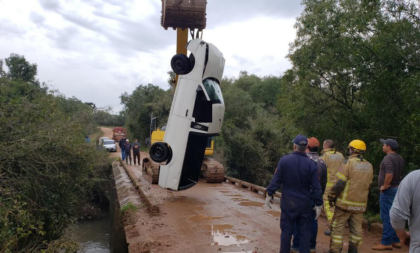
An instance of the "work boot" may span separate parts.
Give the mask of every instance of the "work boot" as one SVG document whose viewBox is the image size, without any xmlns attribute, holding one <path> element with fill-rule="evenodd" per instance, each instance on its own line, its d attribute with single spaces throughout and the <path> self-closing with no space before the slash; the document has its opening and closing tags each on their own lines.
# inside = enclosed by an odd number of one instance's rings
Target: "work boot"
<svg viewBox="0 0 420 253">
<path fill-rule="evenodd" d="M 388 246 L 380 244 L 378 245 L 377 245 L 373 247 L 372 246 L 372 250 L 383 251 L 389 250 L 393 250 L 393 247 L 392 246 Z"/>
<path fill-rule="evenodd" d="M 394 243 L 393 242 L 392 247 L 399 249 L 401 249 L 402 248 L 402 244 L 400 243 Z"/>
<path fill-rule="evenodd" d="M 324 235 L 329 236 L 331 236 L 331 230 L 326 230 L 325 232 L 324 230 Z"/>
<path fill-rule="evenodd" d="M 299 253 L 299 249 L 293 248 L 292 247 L 290 253 Z"/>
<path fill-rule="evenodd" d="M 352 243 L 350 242 L 349 244 L 348 253 L 358 253 L 358 247 Z"/>
</svg>

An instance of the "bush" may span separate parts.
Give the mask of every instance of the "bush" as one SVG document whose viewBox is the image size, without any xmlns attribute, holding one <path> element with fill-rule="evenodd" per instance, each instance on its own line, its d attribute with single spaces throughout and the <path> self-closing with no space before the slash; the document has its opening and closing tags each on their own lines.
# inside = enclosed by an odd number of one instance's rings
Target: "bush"
<svg viewBox="0 0 420 253">
<path fill-rule="evenodd" d="M 4 78 L 0 78 L 0 131 L 7 134 L 0 135 L 0 145 L 2 149 L 0 156 L 0 232 L 0 252 L 31 251 L 35 249 L 46 248 L 48 242 L 58 239 L 64 230 L 74 217 L 77 205 L 84 198 L 92 198 L 101 194 L 105 194 L 108 174 L 109 163 L 106 152 L 99 152 L 93 144 L 84 143 L 84 124 L 87 120 L 76 115 L 71 116 L 62 109 L 63 97 L 57 97 L 34 85 L 20 80 L 11 80 Z"/>
</svg>

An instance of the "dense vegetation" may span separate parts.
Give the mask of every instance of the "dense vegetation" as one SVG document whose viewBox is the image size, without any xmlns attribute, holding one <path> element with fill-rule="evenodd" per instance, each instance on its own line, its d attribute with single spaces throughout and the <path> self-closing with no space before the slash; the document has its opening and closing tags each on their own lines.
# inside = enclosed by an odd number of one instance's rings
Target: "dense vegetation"
<svg viewBox="0 0 420 253">
<path fill-rule="evenodd" d="M 74 218 L 79 207 L 89 201 L 99 202 L 99 198 L 107 196 L 110 172 L 109 163 L 106 152 L 98 151 L 94 144 L 85 143 L 84 135 L 97 131 L 97 125 L 94 119 L 94 110 L 91 105 L 86 104 L 74 98 L 67 98 L 49 90 L 36 79 L 37 66 L 26 61 L 24 57 L 13 54 L 5 60 L 8 71 L 0 64 L 0 133 L 0 145 L 2 149 L 0 153 L 0 252 L 29 252 L 46 249 L 50 252 L 57 252 L 62 245 L 56 241 L 62 235 L 63 231 Z"/>
<path fill-rule="evenodd" d="M 279 157 L 291 150 L 291 140 L 298 133 L 316 137 L 321 141 L 328 138 L 335 140 L 339 150 L 346 154 L 348 143 L 354 139 L 363 139 L 369 148 L 366 157 L 374 166 L 376 175 L 383 155 L 379 138 L 394 138 L 401 144 L 400 152 L 405 159 L 408 171 L 419 168 L 420 158 L 416 154 L 420 149 L 420 99 L 419 95 L 420 89 L 420 22 L 418 6 L 407 1 L 323 0 L 304 0 L 305 9 L 296 22 L 297 38 L 291 45 L 288 57 L 294 66 L 279 77 L 259 77 L 243 72 L 236 78 L 224 79 L 221 84 L 226 104 L 225 120 L 221 136 L 216 139 L 217 158 L 224 163 L 229 174 L 260 185 L 267 185 L 271 177 Z M 132 134 L 144 138 L 149 135 L 149 122 L 151 113 L 160 117 L 159 125 L 165 124 L 170 105 L 170 93 L 150 84 L 146 86 L 139 86 L 133 94 L 123 94 L 121 99 L 125 107 L 126 122 Z M 374 181 L 369 203 L 369 210 L 375 213 L 379 212 L 378 190 Z"/>
</svg>

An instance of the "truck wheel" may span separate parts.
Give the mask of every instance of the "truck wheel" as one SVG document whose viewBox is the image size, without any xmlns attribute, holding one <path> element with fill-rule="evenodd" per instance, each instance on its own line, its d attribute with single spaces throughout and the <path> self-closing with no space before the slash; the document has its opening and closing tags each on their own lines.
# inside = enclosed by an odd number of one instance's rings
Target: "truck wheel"
<svg viewBox="0 0 420 253">
<path fill-rule="evenodd" d="M 154 162 L 162 162 L 166 161 L 169 157 L 170 152 L 169 148 L 167 144 L 162 142 L 155 142 L 151 147 L 149 151 L 150 156 Z"/>
<path fill-rule="evenodd" d="M 190 59 L 186 56 L 182 54 L 178 54 L 174 56 L 173 56 L 171 60 L 171 67 L 173 71 L 177 74 L 184 75 L 189 73 L 192 69 L 191 64 L 192 66 Z"/>
</svg>

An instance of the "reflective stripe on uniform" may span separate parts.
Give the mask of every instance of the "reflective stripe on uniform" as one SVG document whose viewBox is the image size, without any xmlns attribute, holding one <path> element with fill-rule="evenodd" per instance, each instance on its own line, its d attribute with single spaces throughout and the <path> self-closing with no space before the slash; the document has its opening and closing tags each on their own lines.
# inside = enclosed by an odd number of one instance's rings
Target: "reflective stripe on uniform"
<svg viewBox="0 0 420 253">
<path fill-rule="evenodd" d="M 358 241 L 362 240 L 362 237 L 360 236 L 350 235 L 350 239 L 353 239 Z"/>
<path fill-rule="evenodd" d="M 337 244 L 342 244 L 343 240 L 343 236 L 341 235 L 335 235 L 333 234 L 331 235 L 332 239 L 331 241 Z"/>
<path fill-rule="evenodd" d="M 357 245 L 361 244 L 362 242 L 362 237 L 360 236 L 350 235 L 350 239 L 349 241 Z"/>
<path fill-rule="evenodd" d="M 365 202 L 358 202 L 348 201 L 344 199 L 339 198 L 338 197 L 337 202 L 340 202 L 344 204 L 356 206 L 361 207 L 366 207 L 367 205 L 367 203 Z"/>
<path fill-rule="evenodd" d="M 334 215 L 334 212 L 331 211 L 331 208 L 328 201 L 326 201 L 325 204 L 325 208 L 324 210 L 326 214 L 328 220 L 331 221 Z"/>
<path fill-rule="evenodd" d="M 343 198 L 342 199 L 346 200 L 347 199 L 348 191 L 350 183 L 350 181 L 347 181 L 345 187 L 343 195 Z"/>
<path fill-rule="evenodd" d="M 329 182 L 325 185 L 329 187 L 335 186 L 334 185 L 334 184 Z M 326 174 L 328 175 L 328 173 Z M 328 176 L 326 177 L 328 178 Z"/>
<path fill-rule="evenodd" d="M 346 181 L 349 179 L 341 173 L 339 172 L 337 172 L 336 176 L 341 179 L 341 180 Z"/>
<path fill-rule="evenodd" d="M 335 228 L 337 223 L 336 219 L 335 218 L 331 226 L 333 228 Z"/>
</svg>

